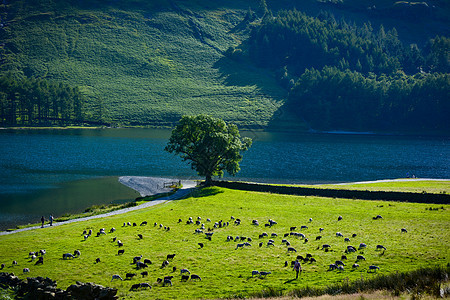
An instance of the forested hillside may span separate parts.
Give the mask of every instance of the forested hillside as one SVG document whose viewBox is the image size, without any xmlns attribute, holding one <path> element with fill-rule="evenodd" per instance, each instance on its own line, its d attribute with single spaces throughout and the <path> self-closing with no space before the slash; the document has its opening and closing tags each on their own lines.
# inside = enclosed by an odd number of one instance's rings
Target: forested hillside
<svg viewBox="0 0 450 300">
<path fill-rule="evenodd" d="M 0 69 L 3 85 L 9 88 L 1 93 L 0 123 L 4 125 L 85 124 L 142 125 L 170 126 L 184 114 L 207 113 L 236 123 L 242 127 L 327 130 L 429 132 L 449 133 L 450 126 L 446 119 L 450 112 L 450 60 L 449 19 L 450 5 L 445 1 L 408 2 L 384 0 L 346 1 L 305 0 L 300 3 L 292 0 L 211 1 L 93 1 L 19 0 L 14 2 L 4 1 L 0 6 Z M 23 92 L 26 86 L 48 86 L 71 91 L 61 98 L 62 93 L 50 87 L 49 98 L 60 98 L 64 105 L 49 106 L 45 115 L 41 111 L 42 88 L 32 88 L 28 94 Z"/>
</svg>

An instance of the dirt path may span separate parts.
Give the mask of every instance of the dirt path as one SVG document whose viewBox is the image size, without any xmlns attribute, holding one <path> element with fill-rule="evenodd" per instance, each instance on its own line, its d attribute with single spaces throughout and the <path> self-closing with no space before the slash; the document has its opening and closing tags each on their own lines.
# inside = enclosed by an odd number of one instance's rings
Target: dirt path
<svg viewBox="0 0 450 300">
<path fill-rule="evenodd" d="M 103 214 L 87 217 L 74 219 L 62 222 L 54 222 L 52 226 L 58 226 L 71 223 L 84 221 L 122 214 L 132 211 L 149 207 L 185 197 L 195 188 L 197 184 L 195 181 L 187 180 L 182 180 L 183 188 L 178 190 L 177 192 L 169 196 L 163 197 L 156 200 L 147 202 L 137 206 L 122 209 Z M 166 179 L 151 177 L 130 177 L 123 177 L 125 182 L 119 181 L 128 186 L 135 189 L 143 195 L 150 195 L 145 193 L 150 190 L 156 193 L 164 192 L 167 189 L 161 190 L 161 183 Z M 38 229 L 42 229 L 39 225 L 32 227 L 24 228 L 11 231 L 4 231 L 0 232 L 0 235 L 7 235 L 19 232 Z M 50 227 L 49 224 L 45 224 L 44 229 Z M 159 184 L 160 187 L 151 186 L 149 186 Z M 148 186 L 145 186 L 145 182 Z M 123 183 L 128 182 L 129 184 Z"/>
</svg>

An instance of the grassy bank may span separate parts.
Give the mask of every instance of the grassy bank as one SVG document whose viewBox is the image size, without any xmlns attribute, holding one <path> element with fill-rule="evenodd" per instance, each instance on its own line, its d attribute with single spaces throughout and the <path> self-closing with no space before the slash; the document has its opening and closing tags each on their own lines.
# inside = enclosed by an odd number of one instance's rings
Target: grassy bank
<svg viewBox="0 0 450 300">
<path fill-rule="evenodd" d="M 65 288 L 76 281 L 91 281 L 104 285 L 118 288 L 120 297 L 143 298 L 182 299 L 245 296 L 270 289 L 287 293 L 307 286 L 321 288 L 347 280 L 373 279 L 377 276 L 416 270 L 420 268 L 435 266 L 444 266 L 449 262 L 448 233 L 441 229 L 450 227 L 450 215 L 447 204 L 440 210 L 428 210 L 429 205 L 392 202 L 348 200 L 312 197 L 289 196 L 229 190 L 220 188 L 207 188 L 189 198 L 146 209 L 106 218 L 19 233 L 0 237 L 0 262 L 6 265 L 4 272 L 14 272 L 22 278 L 29 276 L 42 276 L 57 279 L 59 288 Z M 186 224 L 187 218 L 201 216 L 207 229 L 220 220 L 231 222 L 229 226 L 215 229 L 211 241 L 207 241 L 204 234 L 193 234 L 198 226 Z M 309 252 L 318 262 L 302 264 L 304 271 L 298 280 L 293 280 L 295 276 L 290 267 L 284 267 L 285 261 L 293 261 L 297 254 L 304 256 Z M 348 254 L 344 271 L 327 271 L 329 264 L 341 259 L 347 245 L 357 246 L 363 242 L 367 244 L 367 249 Z M 288 233 L 291 226 L 296 226 L 298 232 L 302 224 L 309 227 L 301 230 L 309 239 L 308 243 L 292 236 L 286 237 L 298 253 L 288 253 L 285 245 L 281 243 L 284 233 Z M 147 269 L 149 276 L 142 279 L 131 259 L 138 254 L 154 262 Z M 226 242 L 227 236 L 243 236 L 252 238 L 251 246 L 236 250 L 237 242 Z M 28 257 L 28 252 L 47 249 L 44 265 L 36 266 Z M 202 281 L 180 282 L 179 270 L 185 268 L 202 277 Z M 173 287 L 164 287 L 156 284 L 156 278 L 174 274 Z M 148 282 L 153 285 L 153 289 L 129 292 L 131 285 L 138 282 Z M 124 277 L 129 272 L 139 274 L 133 280 L 111 281 L 111 276 L 116 273 Z M 273 237 L 274 246 L 267 246 L 268 238 L 258 239 L 261 232 L 277 233 L 279 237 Z M 81 250 L 81 257 L 71 260 L 63 260 L 61 254 Z M 112 226 L 118 231 L 95 238 L 95 234 L 102 227 L 108 232 Z M 264 278 L 250 276 L 252 270 L 273 272 Z M 123 242 L 124 255 L 118 255 L 119 246 L 111 240 L 115 236 Z M 162 263 L 171 252 L 177 254 L 167 267 L 161 268 Z M 360 268 L 351 268 L 358 254 L 363 255 L 367 260 L 359 262 Z M 279 223 L 270 228 L 263 226 L 270 217 Z M 91 228 L 94 234 L 85 241 L 82 232 Z M 368 265 L 376 265 L 381 268 L 376 272 L 368 272 Z M 241 225 L 234 225 L 231 216 L 242 219 Z M 383 244 L 388 250 L 376 251 L 376 244 Z M 340 232 L 351 241 L 346 243 L 342 237 L 336 237 L 336 232 Z M 322 244 L 330 244 L 332 251 L 321 250 Z M 122 226 L 124 222 L 136 222 L 137 226 Z M 30 268 L 31 273 L 23 275 L 21 270 L 26 267 Z M 253 219 L 259 219 L 261 226 L 251 225 Z M 159 224 L 170 227 L 169 231 L 160 228 Z M 384 219 L 372 220 L 378 213 Z M 400 228 L 406 228 L 408 233 L 401 233 Z M 147 226 L 138 226 L 145 219 Z M 323 236 L 319 242 L 315 240 L 318 235 Z M 13 260 L 19 261 L 17 266 L 12 265 Z M 142 234 L 144 239 L 139 239 L 137 234 Z M 94 263 L 99 256 L 101 263 Z M 340 221 L 336 218 L 340 215 L 344 218 Z M 257 246 L 260 241 L 264 243 L 262 247 Z M 201 250 L 198 243 L 204 243 Z M 320 235 L 319 228 L 325 229 Z M 173 273 L 174 265 L 178 270 Z"/>
</svg>

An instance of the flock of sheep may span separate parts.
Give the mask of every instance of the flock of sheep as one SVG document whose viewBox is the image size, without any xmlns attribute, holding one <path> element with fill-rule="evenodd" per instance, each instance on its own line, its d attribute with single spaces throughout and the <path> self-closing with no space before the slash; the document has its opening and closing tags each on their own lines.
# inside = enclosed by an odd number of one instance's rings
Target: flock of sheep
<svg viewBox="0 0 450 300">
<path fill-rule="evenodd" d="M 270 234 L 264 231 L 254 237 L 241 235 L 235 236 L 228 235 L 224 242 L 235 243 L 232 247 L 236 250 L 252 247 L 252 242 L 257 239 L 257 246 L 270 248 L 276 245 L 285 245 L 287 254 L 295 253 L 297 260 L 304 263 L 315 264 L 320 257 L 313 257 L 309 252 L 305 256 L 296 255 L 297 251 L 288 239 L 295 239 L 294 243 L 298 245 L 300 240 L 304 244 L 321 241 L 324 228 L 318 228 L 317 235 L 312 239 L 314 229 L 309 229 L 313 223 L 313 219 L 309 219 L 310 226 L 303 225 L 299 227 L 295 226 L 289 227 L 289 232 L 281 233 L 272 232 Z M 214 233 L 222 231 L 222 235 L 228 226 L 239 226 L 245 222 L 232 216 L 229 221 L 219 221 L 214 223 L 208 218 L 204 224 L 199 216 L 195 221 L 189 216 L 184 226 L 189 225 L 194 226 L 193 235 L 204 235 L 205 242 L 197 243 L 200 250 L 214 237 Z M 344 271 L 350 255 L 356 255 L 352 268 L 358 268 L 361 261 L 367 261 L 363 255 L 368 246 L 364 243 L 360 243 L 358 248 L 348 244 L 342 251 L 342 255 L 328 265 L 328 271 Z M 142 255 L 132 257 L 132 268 L 139 271 L 142 279 L 150 274 L 146 270 L 152 262 L 149 258 L 144 259 Z M 181 282 L 203 280 L 198 274 L 192 274 L 187 268 L 182 268 L 179 273 Z M 36 260 L 36 265 L 44 263 L 45 250 L 29 253 L 30 262 Z M 117 256 L 125 256 L 125 244 L 115 236 L 110 239 L 117 246 Z M 164 286 L 172 286 L 174 275 L 169 275 L 157 279 L 155 283 Z M 316 250 L 322 250 L 326 252 L 341 253 L 338 249 L 334 249 L 330 244 L 322 244 L 317 246 Z M 130 290 L 149 289 L 153 286 L 146 282 L 131 284 Z M 62 260 L 75 259 L 81 256 L 80 250 L 76 250 L 72 253 L 62 253 Z M 161 269 L 165 268 L 175 259 L 176 253 L 167 254 L 166 259 L 161 262 Z M 264 271 L 253 270 L 250 277 L 258 276 L 262 279 L 273 272 L 265 269 Z M 270 229 L 275 230 L 279 224 L 270 218 L 264 225 L 264 230 Z M 117 229 L 111 228 L 107 234 L 105 228 L 100 228 L 96 236 L 116 234 Z M 93 234 L 92 229 L 82 231 L 83 241 L 88 240 Z M 336 239 L 344 239 L 345 243 L 350 243 L 350 237 L 345 237 L 340 231 L 334 234 Z M 155 223 L 152 226 L 160 230 L 171 231 L 170 227 Z M 125 280 L 131 280 L 139 274 L 132 271 L 125 274 Z M 372 264 L 368 266 L 368 272 L 375 272 L 381 268 Z M 374 251 L 386 251 L 386 247 L 379 244 L 374 247 Z M 112 274 L 111 281 L 118 280 L 124 280 L 120 274 Z M 138 223 L 125 222 L 121 227 L 136 227 Z M 296 261 L 284 261 L 284 267 L 293 266 Z M 252 220 L 251 225 L 259 228 L 261 223 L 257 220 Z M 144 236 L 136 232 L 137 239 L 143 240 Z M 147 226 L 148 222 L 142 221 L 139 226 Z M 23 268 L 24 273 L 30 272 L 30 268 Z M 102 258 L 98 257 L 94 263 L 100 263 Z M 172 274 L 178 270 L 174 265 L 172 269 Z M 183 219 L 179 219 L 177 224 L 182 225 Z M 308 234 L 296 231 L 297 227 Z M 407 233 L 406 229 L 402 228 L 400 233 Z M 356 238 L 358 234 L 354 233 L 351 238 Z M 379 215 L 374 220 L 383 219 Z M 342 220 L 342 216 L 338 216 L 338 222 Z M 6 266 L 2 263 L 1 270 Z M 15 260 L 12 265 L 18 265 Z M 277 242 L 277 238 L 282 240 Z"/>
</svg>

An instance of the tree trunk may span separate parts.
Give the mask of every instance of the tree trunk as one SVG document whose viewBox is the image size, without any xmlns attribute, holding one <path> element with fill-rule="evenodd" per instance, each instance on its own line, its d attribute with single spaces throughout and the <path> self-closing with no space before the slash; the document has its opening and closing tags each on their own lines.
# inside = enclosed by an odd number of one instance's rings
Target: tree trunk
<svg viewBox="0 0 450 300">
<path fill-rule="evenodd" d="M 210 186 L 214 185 L 212 183 L 212 177 L 209 173 L 207 176 L 206 174 L 205 182 L 205 186 Z"/>
</svg>

